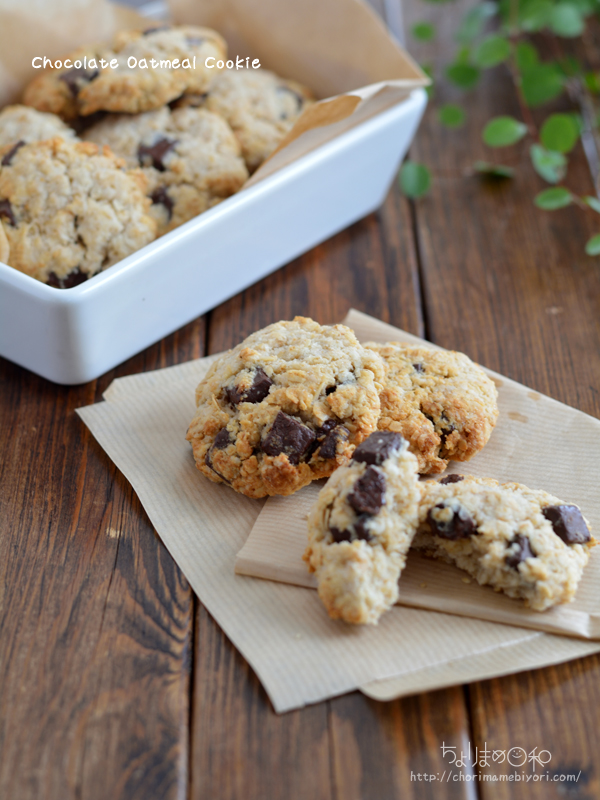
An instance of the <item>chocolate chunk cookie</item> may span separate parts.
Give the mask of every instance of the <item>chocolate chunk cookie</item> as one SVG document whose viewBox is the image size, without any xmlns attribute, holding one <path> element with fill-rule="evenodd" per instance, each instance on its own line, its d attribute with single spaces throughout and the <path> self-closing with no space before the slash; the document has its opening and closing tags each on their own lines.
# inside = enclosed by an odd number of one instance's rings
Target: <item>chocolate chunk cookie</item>
<svg viewBox="0 0 600 800">
<path fill-rule="evenodd" d="M 376 624 L 382 613 L 390 608 L 398 599 L 398 580 L 405 563 L 407 553 L 417 529 L 419 491 L 416 457 L 408 451 L 408 442 L 395 432 L 375 432 L 356 448 L 350 462 L 336 470 L 320 493 L 308 519 L 308 547 L 304 555 L 310 570 L 316 573 L 319 595 L 332 618 L 359 624 Z"/>
<path fill-rule="evenodd" d="M 203 109 L 193 108 L 182 108 L 172 111 L 167 107 L 138 115 L 111 115 L 85 131 L 85 138 L 100 145 L 108 145 L 115 154 L 125 159 L 129 168 L 142 168 L 148 180 L 148 193 L 152 202 L 151 213 L 157 221 L 159 234 L 163 234 L 211 207 L 240 189 L 248 176 L 238 143 L 227 123 L 219 116 Z"/>
<path fill-rule="evenodd" d="M 61 59 L 62 68 L 47 68 L 28 85 L 24 94 L 24 103 L 40 110 L 52 112 L 67 120 L 101 111 L 136 113 L 158 108 L 186 92 L 204 92 L 219 69 L 215 63 L 226 58 L 226 44 L 220 35 L 211 29 L 184 25 L 155 27 L 144 31 L 127 31 L 118 33 L 111 44 L 81 48 Z M 107 66 L 102 66 L 102 58 Z"/>
<path fill-rule="evenodd" d="M 448 483 L 428 481 L 423 484 L 419 510 L 419 529 L 413 543 L 414 548 L 463 568 L 482 585 L 489 585 L 511 597 L 524 599 L 527 606 L 542 611 L 554 605 L 571 601 L 588 560 L 590 547 L 595 543 L 586 520 L 577 506 L 565 503 L 542 491 L 536 491 L 515 483 L 499 484 L 496 480 L 466 477 L 460 482 Z"/>
<path fill-rule="evenodd" d="M 293 321 L 278 322 L 253 334 L 214 364 L 196 390 L 197 411 L 187 433 L 198 469 L 212 481 L 228 483 L 235 490 L 251 497 L 291 494 L 316 479 L 329 476 L 376 427 L 379 410 L 378 392 L 383 374 L 383 365 L 378 355 L 362 347 L 350 329 L 342 325 L 321 326 L 309 318 L 296 317 Z"/>
<path fill-rule="evenodd" d="M 4 148 L 8 145 L 12 145 L 12 150 L 4 153 L 1 166 L 7 166 L 15 153 L 22 144 L 46 140 L 57 136 L 69 141 L 75 141 L 77 137 L 73 129 L 66 125 L 60 118 L 53 114 L 40 112 L 27 106 L 21 105 L 10 105 L 0 111 L 0 147 Z"/>
<path fill-rule="evenodd" d="M 225 118 L 240 141 L 244 158 L 250 172 L 254 171 L 275 149 L 294 124 L 306 106 L 312 102 L 312 94 L 307 88 L 293 81 L 285 80 L 264 69 L 245 69 L 237 71 L 227 70 L 218 75 L 206 94 L 185 96 L 180 103 L 187 105 L 201 105 Z"/>
<path fill-rule="evenodd" d="M 71 288 L 137 250 L 155 238 L 157 225 L 147 212 L 150 202 L 145 195 L 146 179 L 140 171 L 126 172 L 123 162 L 89 142 L 69 142 L 56 137 L 47 141 L 22 145 L 16 151 L 10 145 L 0 151 L 0 224 L 7 246 L 6 263 L 39 280 L 59 288 Z"/>
<path fill-rule="evenodd" d="M 496 387 L 479 366 L 473 363 L 465 354 L 397 343 L 378 344 L 370 343 L 366 345 L 380 354 L 386 366 L 386 375 L 381 398 L 381 417 L 377 426 L 382 430 L 399 431 L 409 442 L 411 450 L 419 459 L 419 471 L 423 474 L 439 473 L 445 470 L 450 460 L 466 461 L 482 449 L 490 437 L 498 416 Z"/>
</svg>

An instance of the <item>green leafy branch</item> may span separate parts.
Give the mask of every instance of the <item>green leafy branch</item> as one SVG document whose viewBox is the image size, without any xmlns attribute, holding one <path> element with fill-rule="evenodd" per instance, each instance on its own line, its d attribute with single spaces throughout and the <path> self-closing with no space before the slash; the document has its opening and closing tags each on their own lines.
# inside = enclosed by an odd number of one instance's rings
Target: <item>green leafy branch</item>
<svg viewBox="0 0 600 800">
<path fill-rule="evenodd" d="M 553 210 L 572 205 L 600 214 L 600 200 L 594 197 L 579 197 L 565 186 L 558 186 L 567 175 L 569 155 L 583 134 L 593 134 L 599 145 L 597 99 L 600 95 L 600 73 L 587 69 L 576 59 L 562 55 L 558 39 L 572 39 L 584 36 L 589 18 L 600 16 L 600 0 L 500 0 L 495 2 L 484 0 L 464 14 L 455 33 L 457 49 L 452 61 L 444 70 L 445 79 L 467 93 L 476 87 L 484 71 L 505 64 L 509 71 L 516 91 L 522 120 L 506 115 L 495 117 L 484 126 L 482 137 L 485 144 L 492 148 L 510 147 L 528 136 L 530 140 L 529 157 L 534 171 L 553 187 L 539 193 L 533 200 L 539 209 Z M 429 189 L 433 178 L 427 166 L 408 160 L 400 171 L 400 184 L 404 193 L 411 198 L 422 197 Z M 558 98 L 565 92 L 576 101 L 583 112 L 551 113 L 537 129 L 532 111 Z M 439 123 L 451 128 L 459 128 L 467 122 L 467 115 L 461 105 L 447 103 L 436 110 Z M 510 165 L 478 161 L 473 166 L 476 173 L 502 178 L 512 178 L 516 169 Z M 427 21 L 413 25 L 411 33 L 420 42 L 434 42 L 437 34 L 435 26 Z M 553 60 L 542 60 L 538 49 L 530 39 L 532 34 L 545 37 L 556 55 Z M 586 253 L 600 256 L 600 233 L 586 243 Z M 485 32 L 490 20 L 496 24 L 496 31 Z M 432 68 L 424 64 L 425 71 L 433 78 Z M 453 0 L 428 0 L 444 4 Z M 430 97 L 435 92 L 429 87 Z"/>
</svg>

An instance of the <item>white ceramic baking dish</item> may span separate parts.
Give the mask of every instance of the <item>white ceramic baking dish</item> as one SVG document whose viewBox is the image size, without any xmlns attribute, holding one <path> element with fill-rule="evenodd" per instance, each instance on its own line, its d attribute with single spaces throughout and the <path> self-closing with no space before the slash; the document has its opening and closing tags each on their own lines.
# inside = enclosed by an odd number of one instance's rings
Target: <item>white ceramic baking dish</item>
<svg viewBox="0 0 600 800">
<path fill-rule="evenodd" d="M 92 380 L 377 208 L 381 204 L 414 135 L 427 101 L 424 89 L 414 89 L 408 98 L 311 152 L 152 243 L 79 286 L 65 290 L 49 287 L 0 262 L 0 354 L 52 381 L 63 384 L 77 384 Z"/>
</svg>

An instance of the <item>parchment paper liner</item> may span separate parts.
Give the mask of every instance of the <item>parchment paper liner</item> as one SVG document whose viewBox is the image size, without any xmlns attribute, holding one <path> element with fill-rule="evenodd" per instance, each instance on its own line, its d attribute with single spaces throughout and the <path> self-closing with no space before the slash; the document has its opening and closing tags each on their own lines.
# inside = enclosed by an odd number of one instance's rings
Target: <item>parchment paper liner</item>
<svg viewBox="0 0 600 800">
<path fill-rule="evenodd" d="M 382 699 L 563 661 L 600 651 L 600 644 L 470 618 L 399 606 L 386 613 L 378 627 L 355 628 L 329 620 L 315 592 L 279 582 L 255 579 L 234 574 L 235 554 L 242 548 L 264 504 L 233 493 L 228 487 L 211 483 L 198 474 L 184 433 L 194 413 L 194 388 L 214 358 L 210 358 L 114 381 L 105 394 L 105 402 L 77 410 L 93 435 L 134 487 L 156 530 L 203 603 L 256 672 L 278 713 L 360 688 Z M 353 311 L 347 320 L 361 333 L 373 326 L 384 340 L 401 337 L 403 332 Z"/>
</svg>

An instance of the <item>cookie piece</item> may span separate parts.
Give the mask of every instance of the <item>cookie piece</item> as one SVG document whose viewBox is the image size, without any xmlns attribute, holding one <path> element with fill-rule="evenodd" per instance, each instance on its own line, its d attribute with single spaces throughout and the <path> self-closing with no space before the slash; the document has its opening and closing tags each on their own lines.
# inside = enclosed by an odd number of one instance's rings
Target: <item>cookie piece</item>
<svg viewBox="0 0 600 800">
<path fill-rule="evenodd" d="M 156 222 L 148 215 L 149 200 L 145 195 L 146 179 L 140 171 L 125 172 L 123 163 L 107 151 L 103 152 L 95 144 L 84 142 L 69 142 L 56 137 L 44 142 L 23 145 L 14 153 L 8 163 L 0 167 L 0 225 L 8 243 L 8 264 L 32 277 L 59 288 L 71 288 L 129 255 L 154 239 L 156 234 Z M 0 152 L 0 162 L 11 149 L 10 145 Z"/>
<path fill-rule="evenodd" d="M 72 142 L 77 139 L 75 132 L 54 114 L 40 112 L 27 106 L 21 105 L 10 105 L 0 111 L 0 147 L 4 148 L 8 145 L 12 145 L 14 153 L 22 144 L 46 140 L 56 136 Z M 5 152 L 2 166 L 7 166 L 13 156 Z"/>
<path fill-rule="evenodd" d="M 108 145 L 115 154 L 124 158 L 129 168 L 141 167 L 148 180 L 148 193 L 152 202 L 151 213 L 157 221 L 159 236 L 211 207 L 240 189 L 249 176 L 240 152 L 239 144 L 226 122 L 219 116 L 203 109 L 193 108 L 182 108 L 172 111 L 167 107 L 139 115 L 123 115 L 109 116 L 85 132 L 85 138 L 100 145 Z"/>
<path fill-rule="evenodd" d="M 297 82 L 283 79 L 271 72 L 263 69 L 243 69 L 234 71 L 227 70 L 218 75 L 209 88 L 207 94 L 183 97 L 181 105 L 200 105 L 223 116 L 228 122 L 241 144 L 243 156 L 251 173 L 273 152 L 304 110 L 312 101 L 312 92 Z"/>
<path fill-rule="evenodd" d="M 379 429 L 399 431 L 409 442 L 411 450 L 419 459 L 419 472 L 423 474 L 439 473 L 445 470 L 450 460 L 466 461 L 476 454 L 489 440 L 498 416 L 497 395 L 496 387 L 479 366 L 462 353 L 392 342 L 387 344 L 369 343 L 365 346 L 373 349 L 383 358 L 386 368 L 386 375 L 381 398 L 381 417 L 378 424 Z"/>
<path fill-rule="evenodd" d="M 572 601 L 588 559 L 590 548 L 595 542 L 590 533 L 589 526 L 577 506 L 568 504 L 541 490 L 533 490 L 516 483 L 501 484 L 491 479 L 479 479 L 467 475 L 462 481 L 450 483 L 428 481 L 423 484 L 419 510 L 419 529 L 413 543 L 414 548 L 464 569 L 482 585 L 489 585 L 511 597 L 524 599 L 526 606 L 541 612 L 554 605 Z"/>
<path fill-rule="evenodd" d="M 225 482 L 238 492 L 256 498 L 268 495 L 289 495 L 316 479 L 329 476 L 376 427 L 379 411 L 379 390 L 384 367 L 378 355 L 362 347 L 351 330 L 344 325 L 322 326 L 308 318 L 297 317 L 292 321 L 277 322 L 253 334 L 214 363 L 196 391 L 197 411 L 187 433 L 198 469 L 216 483 Z"/>
<path fill-rule="evenodd" d="M 355 624 L 376 624 L 383 613 L 398 600 L 398 580 L 406 561 L 406 556 L 417 529 L 419 492 L 416 457 L 408 451 L 408 442 L 395 432 L 383 431 L 374 433 L 356 448 L 350 462 L 336 470 L 320 493 L 308 519 L 308 547 L 303 557 L 311 571 L 316 573 L 319 595 L 331 617 Z"/>
<path fill-rule="evenodd" d="M 187 92 L 203 92 L 219 70 L 216 64 L 226 58 L 226 44 L 220 35 L 211 29 L 188 25 L 172 27 L 163 26 L 141 31 L 126 31 L 118 33 L 111 44 L 80 48 L 62 59 L 62 68 L 47 68 L 28 85 L 24 94 L 24 102 L 42 111 L 52 111 L 67 120 L 101 111 L 137 113 L 157 108 Z M 213 57 L 213 68 L 206 67 L 206 60 Z M 102 67 L 101 58 L 108 66 Z M 116 61 L 116 68 L 109 66 Z"/>
</svg>

